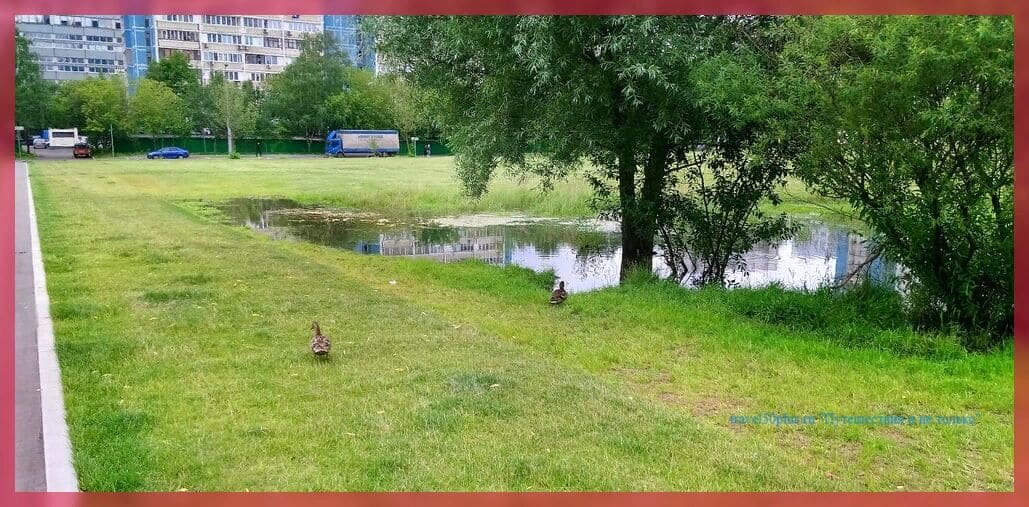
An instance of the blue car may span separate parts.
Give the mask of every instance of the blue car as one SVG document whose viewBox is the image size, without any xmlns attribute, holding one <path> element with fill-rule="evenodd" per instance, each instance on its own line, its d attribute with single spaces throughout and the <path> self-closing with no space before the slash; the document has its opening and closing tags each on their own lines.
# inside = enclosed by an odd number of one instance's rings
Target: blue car
<svg viewBox="0 0 1029 507">
<path fill-rule="evenodd" d="M 155 151 L 150 152 L 146 155 L 148 159 L 162 158 L 167 159 L 171 159 L 188 158 L 189 152 L 184 149 L 176 147 L 166 147 Z"/>
</svg>

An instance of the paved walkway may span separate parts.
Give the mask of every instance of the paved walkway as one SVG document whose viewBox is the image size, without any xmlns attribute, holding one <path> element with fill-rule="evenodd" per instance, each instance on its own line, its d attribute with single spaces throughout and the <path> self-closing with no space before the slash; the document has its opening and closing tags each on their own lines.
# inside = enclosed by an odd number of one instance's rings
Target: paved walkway
<svg viewBox="0 0 1029 507">
<path fill-rule="evenodd" d="M 46 491 L 46 484 L 41 410 L 37 334 L 37 321 L 34 292 L 33 262 L 31 248 L 30 221 L 27 188 L 27 165 L 17 161 L 15 173 L 15 246 L 16 250 L 15 269 L 15 446 L 15 491 Z"/>
</svg>

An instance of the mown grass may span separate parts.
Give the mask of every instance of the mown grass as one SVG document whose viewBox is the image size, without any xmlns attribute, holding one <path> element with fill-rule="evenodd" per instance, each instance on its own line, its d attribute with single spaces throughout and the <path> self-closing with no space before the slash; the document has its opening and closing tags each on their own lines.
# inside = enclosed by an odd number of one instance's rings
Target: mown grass
<svg viewBox="0 0 1029 507">
<path fill-rule="evenodd" d="M 888 315 L 876 316 L 877 302 L 766 289 L 753 291 L 689 290 L 644 280 L 592 293 L 576 294 L 558 308 L 546 304 L 551 278 L 521 269 L 366 256 L 305 243 L 278 242 L 224 222 L 181 202 L 267 194 L 350 206 L 395 204 L 406 212 L 522 211 L 555 215 L 577 195 L 573 187 L 534 201 L 510 182 L 500 195 L 473 204 L 460 199 L 442 158 L 419 167 L 402 161 L 304 160 L 158 162 L 123 160 L 31 163 L 77 473 L 85 490 L 898 490 L 1011 490 L 1013 478 L 1013 366 L 1011 349 L 971 355 L 937 340 L 898 351 L 897 344 L 927 342 Z M 974 425 L 879 426 L 818 424 L 809 426 L 731 425 L 730 415 L 785 414 L 897 415 L 974 415 Z M 317 361 L 307 349 L 311 320 L 318 320 L 335 344 L 330 361 Z"/>
<path fill-rule="evenodd" d="M 445 215 L 486 212 L 509 213 L 517 212 L 564 218 L 590 217 L 596 215 L 588 204 L 593 191 L 582 175 L 573 175 L 557 183 L 551 192 L 543 192 L 535 178 L 516 178 L 503 171 L 498 174 L 485 196 L 472 200 L 462 194 L 452 157 L 346 158 L 299 157 L 289 158 L 268 157 L 233 160 L 223 157 L 196 157 L 184 160 L 148 160 L 138 157 L 116 157 L 90 161 L 90 172 L 101 172 L 114 193 L 127 189 L 168 200 L 195 198 L 218 200 L 240 196 L 239 189 L 247 188 L 246 196 L 287 197 L 306 203 L 316 203 L 402 215 Z M 791 179 L 782 191 L 783 203 L 777 207 L 766 204 L 766 210 L 787 212 L 795 216 L 860 227 L 847 205 L 812 194 L 800 180 Z"/>
</svg>

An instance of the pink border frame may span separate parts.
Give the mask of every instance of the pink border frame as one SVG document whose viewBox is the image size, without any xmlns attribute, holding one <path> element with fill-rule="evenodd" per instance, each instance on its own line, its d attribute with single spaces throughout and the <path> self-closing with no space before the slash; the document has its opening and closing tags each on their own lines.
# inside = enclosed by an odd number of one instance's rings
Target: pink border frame
<svg viewBox="0 0 1029 507">
<path fill-rule="evenodd" d="M 216 3 L 199 0 L 4 0 L 0 4 L 0 59 L 0 130 L 14 132 L 13 56 L 14 14 L 152 14 L 156 13 L 353 14 L 914 14 L 954 14 L 1013 15 L 1015 22 L 1015 158 L 1016 176 L 1015 201 L 1015 428 L 1025 426 L 1029 418 L 1027 354 L 1029 335 L 1029 211 L 1029 88 L 1029 2 L 1008 0 L 650 0 L 623 3 L 616 0 L 456 0 L 429 3 L 424 0 L 380 0 L 373 2 L 350 0 L 222 0 Z M 813 505 L 828 503 L 842 507 L 873 503 L 883 506 L 919 504 L 1016 506 L 1029 504 L 1029 451 L 1026 438 L 1015 435 L 1015 493 L 927 493 L 905 492 L 877 493 L 310 493 L 14 493 L 14 321 L 14 166 L 12 141 L 0 143 L 0 284 L 0 344 L 6 352 L 0 356 L 0 430 L 0 505 L 79 506 L 125 505 L 144 506 L 172 506 L 213 503 L 253 507 L 284 504 L 322 506 L 341 504 L 391 506 L 417 503 L 431 505 L 473 505 L 493 502 L 506 505 L 605 505 L 668 506 L 691 502 L 723 506 L 746 505 L 751 503 Z"/>
</svg>

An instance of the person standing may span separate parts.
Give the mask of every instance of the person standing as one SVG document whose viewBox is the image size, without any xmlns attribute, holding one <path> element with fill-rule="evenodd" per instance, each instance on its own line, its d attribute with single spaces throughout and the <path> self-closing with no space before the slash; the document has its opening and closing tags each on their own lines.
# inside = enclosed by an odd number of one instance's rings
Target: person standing
<svg viewBox="0 0 1029 507">
<path fill-rule="evenodd" d="M 432 156 L 431 155 L 431 143 L 427 142 L 426 143 L 424 149 L 424 153 L 426 157 Z"/>
<path fill-rule="evenodd" d="M 262 144 L 260 140 L 256 140 L 256 155 L 257 157 L 261 157 L 262 153 Z"/>
</svg>

